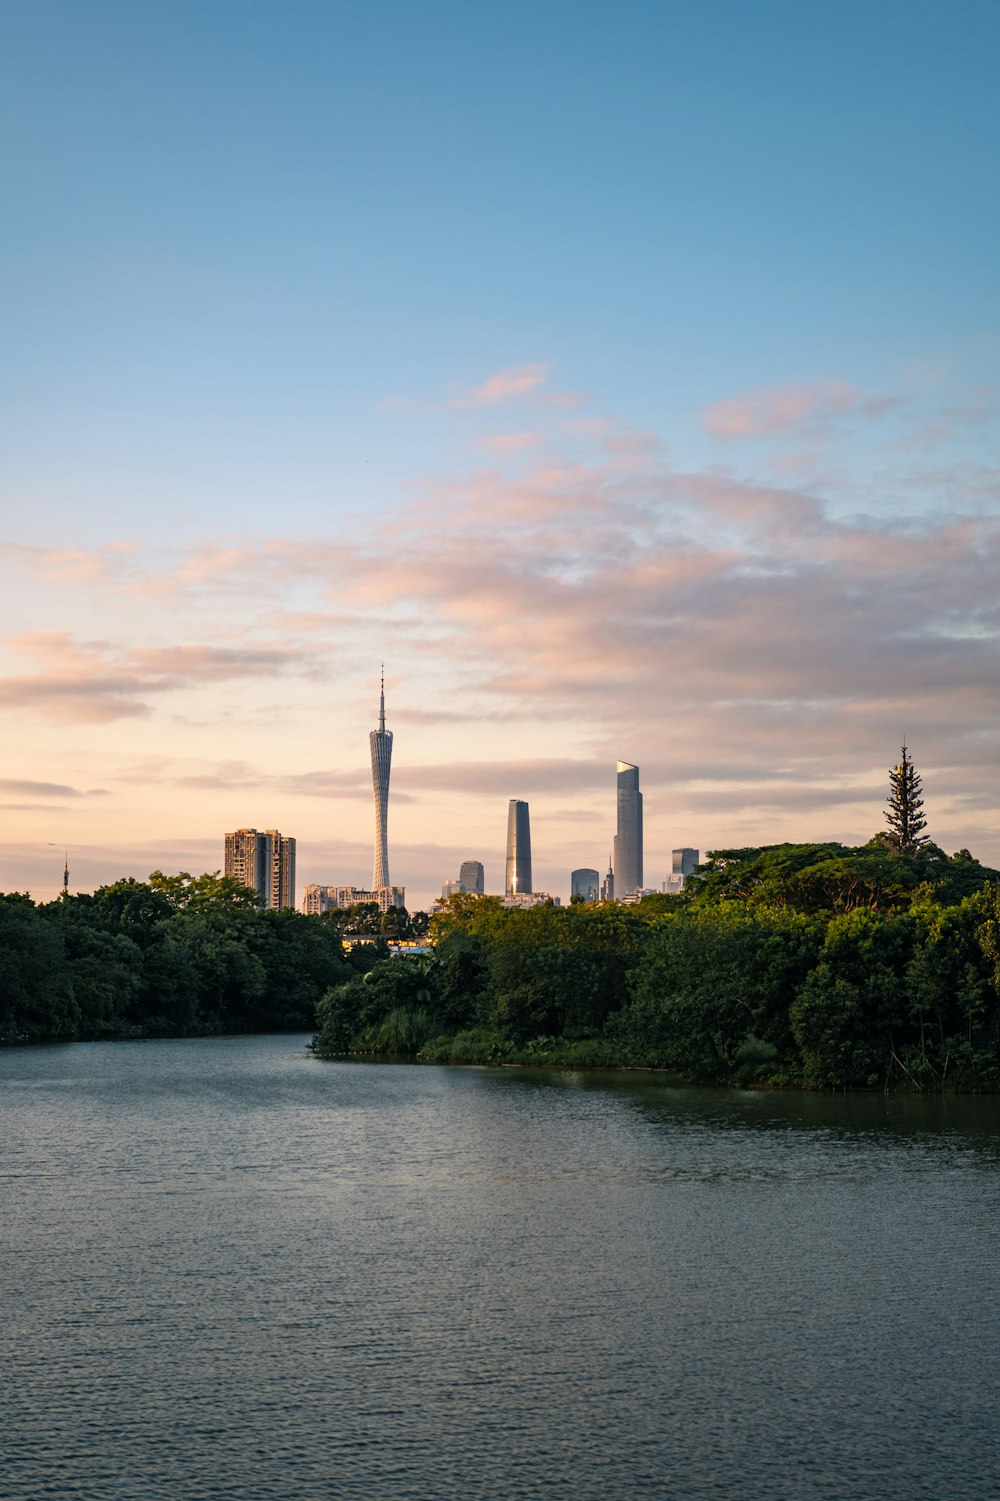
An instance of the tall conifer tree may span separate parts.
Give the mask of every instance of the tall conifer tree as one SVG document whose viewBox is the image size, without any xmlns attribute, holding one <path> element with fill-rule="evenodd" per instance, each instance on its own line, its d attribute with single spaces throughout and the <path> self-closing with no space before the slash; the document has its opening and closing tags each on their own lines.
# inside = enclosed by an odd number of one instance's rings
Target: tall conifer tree
<svg viewBox="0 0 1000 1501">
<path fill-rule="evenodd" d="M 890 771 L 890 791 L 884 816 L 889 826 L 889 841 L 904 853 L 915 855 L 928 839 L 922 832 L 926 827 L 926 820 L 922 814 L 923 800 L 921 796 L 922 781 L 908 755 L 907 745 L 902 745 L 900 763 Z"/>
</svg>

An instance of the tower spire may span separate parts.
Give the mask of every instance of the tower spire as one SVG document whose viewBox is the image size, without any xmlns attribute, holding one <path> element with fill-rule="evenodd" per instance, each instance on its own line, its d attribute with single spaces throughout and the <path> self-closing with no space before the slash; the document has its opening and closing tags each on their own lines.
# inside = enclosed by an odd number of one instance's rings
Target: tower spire
<svg viewBox="0 0 1000 1501">
<path fill-rule="evenodd" d="M 371 730 L 369 738 L 370 742 L 375 810 L 375 844 L 372 889 L 377 891 L 390 886 L 387 835 L 388 800 L 393 734 L 385 728 L 384 680 L 384 663 L 381 668 L 379 726 L 377 730 Z"/>
</svg>

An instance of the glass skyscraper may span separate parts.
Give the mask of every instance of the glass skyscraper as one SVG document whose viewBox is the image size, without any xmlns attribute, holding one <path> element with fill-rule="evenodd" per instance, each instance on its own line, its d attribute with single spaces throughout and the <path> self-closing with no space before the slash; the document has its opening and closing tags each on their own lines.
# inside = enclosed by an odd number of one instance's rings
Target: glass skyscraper
<svg viewBox="0 0 1000 1501">
<path fill-rule="evenodd" d="M 511 798 L 509 805 L 507 836 L 505 894 L 509 896 L 531 893 L 533 889 L 532 878 L 529 812 L 528 802 Z"/>
<path fill-rule="evenodd" d="M 619 900 L 624 896 L 643 887 L 643 801 L 639 786 L 639 768 L 633 764 L 617 761 L 617 832 L 614 842 L 614 867 L 615 891 Z"/>
</svg>

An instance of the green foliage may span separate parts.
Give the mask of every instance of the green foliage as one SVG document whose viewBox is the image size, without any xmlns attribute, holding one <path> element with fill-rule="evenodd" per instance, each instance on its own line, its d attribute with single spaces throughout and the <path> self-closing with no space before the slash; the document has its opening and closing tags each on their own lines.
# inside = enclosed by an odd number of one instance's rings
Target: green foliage
<svg viewBox="0 0 1000 1501">
<path fill-rule="evenodd" d="M 74 1034 L 79 1018 L 79 1011 L 67 965 L 62 936 L 57 929 L 45 921 L 44 912 L 19 893 L 8 897 L 0 896 L 0 1042 L 33 1041 Z"/>
<path fill-rule="evenodd" d="M 684 895 L 633 907 L 610 903 L 508 910 L 496 899 L 457 896 L 431 922 L 436 941 L 429 956 L 392 958 L 382 929 L 345 951 L 339 917 L 258 910 L 247 890 L 214 875 L 129 880 L 39 906 L 23 895 L 0 896 L 0 1042 L 316 1028 L 316 1050 L 325 1055 L 361 1052 L 444 1061 L 515 1062 L 568 1067 L 652 1066 L 695 1080 L 745 1085 L 1000 1091 L 1000 880 L 963 850 L 949 858 L 928 840 L 913 855 L 878 838 L 857 850 L 830 843 L 713 852 Z"/>
<path fill-rule="evenodd" d="M 790 845 L 714 851 L 689 881 L 680 900 L 707 907 L 726 900 L 775 907 L 787 907 L 809 914 L 837 914 L 862 909 L 877 912 L 906 910 L 913 902 L 931 897 L 944 905 L 954 904 L 981 889 L 987 881 L 998 878 L 998 873 L 978 863 L 964 849 L 948 859 L 940 849 L 927 841 L 916 854 L 894 846 L 887 836 L 879 835 L 863 847 L 851 848 L 837 844 Z"/>
<path fill-rule="evenodd" d="M 87 895 L 64 897 L 40 907 L 21 897 L 0 897 L 0 1041 L 196 1034 L 312 1028 L 316 1003 L 326 989 L 350 976 L 338 930 L 291 911 L 258 911 L 252 892 L 226 877 L 153 874 L 149 883 L 126 879 Z"/>
<path fill-rule="evenodd" d="M 611 1029 L 636 1063 L 659 1063 L 691 1079 L 729 1081 L 748 1061 L 738 1056 L 740 1046 L 750 1034 L 775 1050 L 775 1057 L 787 1057 L 790 1046 L 788 1000 L 814 962 L 822 935 L 816 924 L 803 915 L 781 909 L 751 908 L 730 901 L 713 907 L 693 905 L 656 927 L 631 982 L 631 1003 L 611 1021 Z"/>
<path fill-rule="evenodd" d="M 228 875 L 224 876 L 218 871 L 193 877 L 187 871 L 173 875 L 165 875 L 158 870 L 150 874 L 149 885 L 152 890 L 162 895 L 174 910 L 228 907 L 250 910 L 257 909 L 259 900 L 256 891 Z"/>
<path fill-rule="evenodd" d="M 393 1056 L 415 1056 L 435 1031 L 433 1018 L 424 1008 L 396 1007 L 388 1013 L 380 1024 L 362 1037 L 358 1051 Z"/>
</svg>

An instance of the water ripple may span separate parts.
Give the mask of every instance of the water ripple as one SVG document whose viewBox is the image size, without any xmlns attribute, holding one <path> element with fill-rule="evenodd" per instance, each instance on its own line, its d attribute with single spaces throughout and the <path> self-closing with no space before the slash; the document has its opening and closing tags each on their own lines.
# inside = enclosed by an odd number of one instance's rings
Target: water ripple
<svg viewBox="0 0 1000 1501">
<path fill-rule="evenodd" d="M 1000 1259 L 997 1244 L 1000 1138 L 995 1101 L 890 1101 L 671 1089 L 652 1077 L 321 1063 L 304 1052 L 304 1039 L 256 1038 L 133 1045 L 104 1044 L 0 1054 L 0 1257 L 5 1315 L 0 1345 L 3 1501 L 248 1501 L 575 1497 L 819 1501 L 996 1498 L 1000 1451 L 995 1414 L 1000 1391 Z"/>
</svg>

